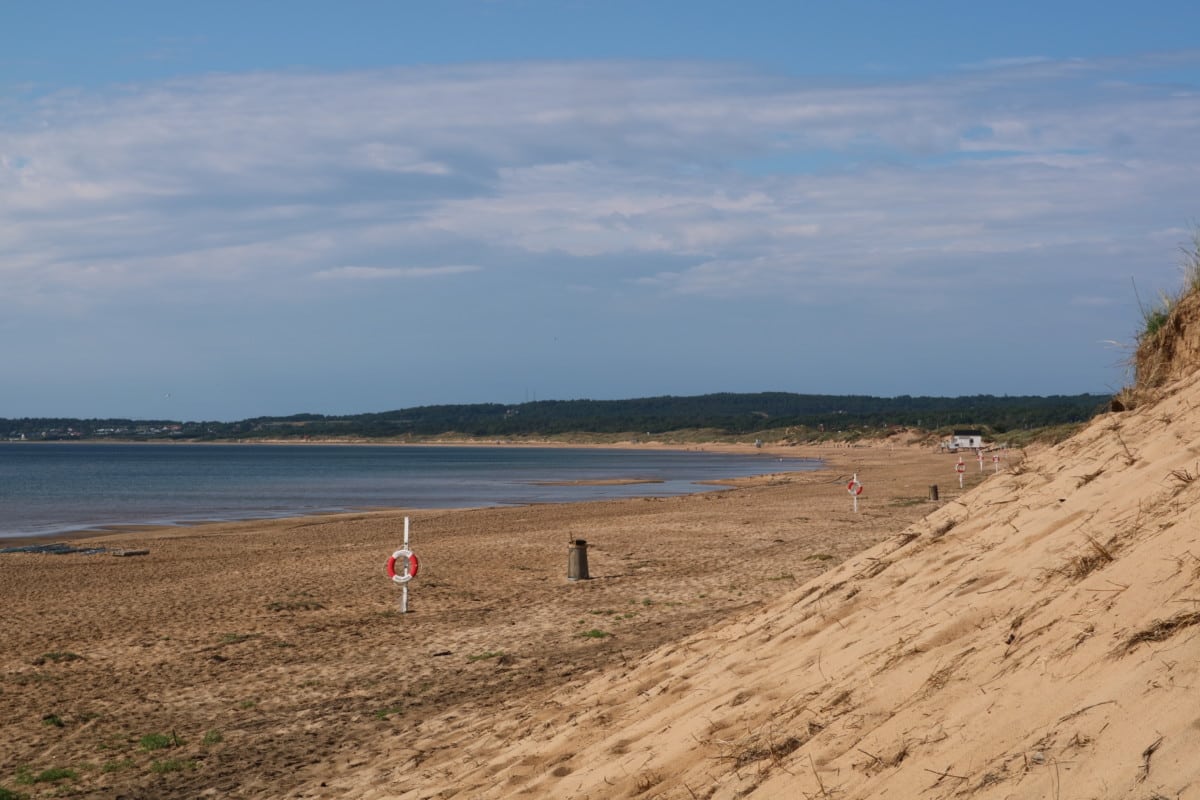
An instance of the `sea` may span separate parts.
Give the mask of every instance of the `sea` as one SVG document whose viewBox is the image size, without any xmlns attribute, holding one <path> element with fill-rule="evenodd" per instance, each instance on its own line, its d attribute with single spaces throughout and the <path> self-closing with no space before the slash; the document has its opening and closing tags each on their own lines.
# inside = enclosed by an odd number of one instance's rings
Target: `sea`
<svg viewBox="0 0 1200 800">
<path fill-rule="evenodd" d="M 288 517 L 381 508 L 452 508 L 574 502 L 613 498 L 670 496 L 719 489 L 700 482 L 775 472 L 815 470 L 819 460 L 687 450 L 448 446 L 71 443 L 0 443 L 0 537 L 46 536 L 112 527 L 186 525 L 202 522 Z M 626 479 L 654 482 L 623 485 L 553 485 L 557 483 Z"/>
</svg>

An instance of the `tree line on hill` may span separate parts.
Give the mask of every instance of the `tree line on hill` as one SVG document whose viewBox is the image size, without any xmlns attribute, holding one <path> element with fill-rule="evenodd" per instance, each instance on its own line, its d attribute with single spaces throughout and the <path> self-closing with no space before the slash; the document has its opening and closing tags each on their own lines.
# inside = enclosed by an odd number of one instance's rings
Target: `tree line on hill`
<svg viewBox="0 0 1200 800">
<path fill-rule="evenodd" d="M 981 428 L 995 434 L 1085 422 L 1104 409 L 1110 399 L 1107 395 L 913 397 L 908 395 L 890 398 L 853 395 L 818 395 L 766 392 L 762 393 L 723 393 L 684 397 L 670 396 L 617 400 L 548 400 L 509 405 L 495 403 L 423 406 L 392 411 L 341 416 L 302 414 L 280 417 L 259 417 L 233 422 L 190 422 L 161 420 L 34 418 L 0 419 L 0 436 L 12 440 L 221 440 L 354 438 L 377 440 L 416 439 L 448 434 L 486 438 L 550 436 L 578 433 L 660 435 L 702 430 L 729 436 L 786 431 L 789 438 L 810 439 L 846 431 L 873 431 L 895 426 L 933 431 L 953 427 Z"/>
</svg>

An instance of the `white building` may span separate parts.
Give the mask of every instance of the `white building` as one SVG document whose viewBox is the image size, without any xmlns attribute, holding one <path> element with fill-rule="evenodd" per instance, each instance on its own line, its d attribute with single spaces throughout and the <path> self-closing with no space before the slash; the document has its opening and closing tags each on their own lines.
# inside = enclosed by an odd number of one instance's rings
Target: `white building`
<svg viewBox="0 0 1200 800">
<path fill-rule="evenodd" d="M 982 431 L 976 430 L 955 430 L 947 445 L 949 449 L 953 450 L 964 449 L 978 449 L 983 447 L 983 436 Z"/>
</svg>

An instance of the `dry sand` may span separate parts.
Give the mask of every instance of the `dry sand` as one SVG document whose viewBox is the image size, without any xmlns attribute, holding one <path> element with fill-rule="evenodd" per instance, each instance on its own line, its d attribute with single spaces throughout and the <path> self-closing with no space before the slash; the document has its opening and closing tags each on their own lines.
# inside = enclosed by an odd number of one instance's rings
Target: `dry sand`
<svg viewBox="0 0 1200 800">
<path fill-rule="evenodd" d="M 426 721 L 419 738 L 368 764 L 377 772 L 338 782 L 339 796 L 368 798 L 759 798 L 1013 798 L 1175 800 L 1200 796 L 1200 528 L 1200 374 L 1193 372 L 1132 411 L 1104 414 L 1074 438 L 1030 457 L 907 528 L 898 524 L 889 538 L 793 591 L 575 686 L 542 693 L 540 703 L 511 702 L 490 714 Z"/>
<path fill-rule="evenodd" d="M 411 614 L 398 614 L 398 589 L 384 574 L 384 562 L 401 541 L 402 512 L 384 512 L 146 531 L 83 539 L 112 547 L 149 549 L 144 557 L 0 554 L 0 788 L 26 795 L 122 798 L 446 796 L 510 796 L 526 778 L 566 775 L 579 768 L 559 743 L 543 751 L 545 738 L 586 709 L 590 715 L 627 694 L 605 684 L 634 668 L 648 670 L 635 688 L 649 692 L 672 671 L 661 651 L 727 620 L 743 625 L 757 609 L 929 513 L 928 484 L 941 483 L 943 503 L 958 493 L 950 457 L 912 448 L 886 446 L 785 453 L 826 457 L 826 471 L 762 476 L 721 492 L 683 497 L 492 509 L 408 512 L 422 571 L 411 585 Z M 567 544 L 586 538 L 591 581 L 567 582 Z M 499 775 L 484 762 L 510 745 L 525 747 Z M 844 484 L 854 470 L 867 486 L 856 516 Z M 566 788 L 535 785 L 531 796 L 565 797 Z M 740 682 L 735 670 L 721 679 L 735 691 Z M 589 760 L 597 768 L 617 757 L 603 754 Z M 624 749 L 657 746 L 653 737 Z M 70 770 L 73 776 L 53 780 L 54 770 Z M 687 694 L 673 678 L 672 697 Z"/>
</svg>

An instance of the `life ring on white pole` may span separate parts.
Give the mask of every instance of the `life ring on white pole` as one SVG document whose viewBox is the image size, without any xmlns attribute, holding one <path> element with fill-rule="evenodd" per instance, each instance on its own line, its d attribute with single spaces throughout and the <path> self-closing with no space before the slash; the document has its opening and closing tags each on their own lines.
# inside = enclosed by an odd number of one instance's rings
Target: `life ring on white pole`
<svg viewBox="0 0 1200 800">
<path fill-rule="evenodd" d="M 416 576 L 419 568 L 419 562 L 417 556 L 411 551 L 403 548 L 394 552 L 387 562 L 387 574 L 395 583 L 406 583 Z M 402 572 L 396 573 L 396 561 L 402 559 L 405 563 L 405 567 Z"/>
<path fill-rule="evenodd" d="M 848 493 L 854 496 L 862 495 L 863 489 L 863 485 L 854 477 L 847 485 Z"/>
</svg>

